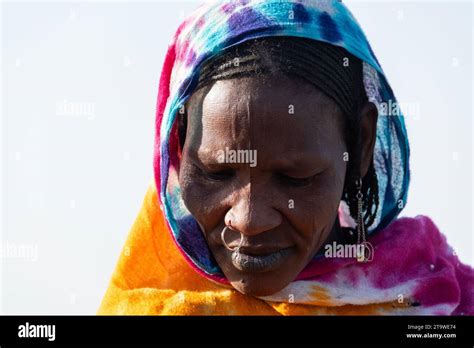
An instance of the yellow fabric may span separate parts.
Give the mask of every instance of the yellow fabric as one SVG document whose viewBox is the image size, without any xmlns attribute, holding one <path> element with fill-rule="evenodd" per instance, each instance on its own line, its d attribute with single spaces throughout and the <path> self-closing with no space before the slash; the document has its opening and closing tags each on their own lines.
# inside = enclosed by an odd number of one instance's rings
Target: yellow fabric
<svg viewBox="0 0 474 348">
<path fill-rule="evenodd" d="M 98 311 L 98 315 L 299 315 L 332 314 L 341 315 L 376 314 L 381 311 L 398 307 L 398 303 L 388 303 L 375 305 L 359 306 L 348 305 L 339 307 L 307 305 L 288 303 L 272 303 L 241 294 L 232 288 L 226 288 L 207 279 L 196 272 L 187 262 L 176 246 L 168 230 L 158 203 L 155 185 L 150 185 L 138 216 L 132 227 L 105 295 Z M 328 296 L 322 288 L 316 294 L 321 303 L 329 304 Z"/>
</svg>

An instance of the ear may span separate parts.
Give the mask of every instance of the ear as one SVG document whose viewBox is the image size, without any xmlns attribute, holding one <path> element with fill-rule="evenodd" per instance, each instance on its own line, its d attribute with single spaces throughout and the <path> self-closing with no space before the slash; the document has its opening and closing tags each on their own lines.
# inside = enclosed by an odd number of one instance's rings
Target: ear
<svg viewBox="0 0 474 348">
<path fill-rule="evenodd" d="M 360 117 L 361 117 L 360 124 L 360 140 L 361 150 L 360 173 L 361 177 L 365 177 L 367 173 L 371 163 L 373 160 L 373 156 L 376 137 L 378 114 L 376 106 L 372 102 L 367 102 L 362 109 Z"/>
</svg>

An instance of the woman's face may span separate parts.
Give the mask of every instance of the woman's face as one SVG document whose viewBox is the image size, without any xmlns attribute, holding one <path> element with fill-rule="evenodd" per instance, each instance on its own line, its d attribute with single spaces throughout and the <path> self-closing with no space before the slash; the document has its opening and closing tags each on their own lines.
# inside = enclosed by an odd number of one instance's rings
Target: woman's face
<svg viewBox="0 0 474 348">
<path fill-rule="evenodd" d="M 246 78 L 218 81 L 210 88 L 201 89 L 191 97 L 187 106 L 188 124 L 180 171 L 180 183 L 184 202 L 203 230 L 210 249 L 223 272 L 234 288 L 243 293 L 258 296 L 270 295 L 282 289 L 294 279 L 326 241 L 334 225 L 343 190 L 347 162 L 342 113 L 335 103 L 312 86 L 281 77 L 270 77 L 265 81 L 255 78 Z M 234 254 L 223 245 L 221 233 L 230 220 L 232 227 L 225 232 L 226 243 L 231 247 L 237 247 L 241 241 L 240 253 Z M 248 150 L 241 153 L 232 150 Z"/>
</svg>

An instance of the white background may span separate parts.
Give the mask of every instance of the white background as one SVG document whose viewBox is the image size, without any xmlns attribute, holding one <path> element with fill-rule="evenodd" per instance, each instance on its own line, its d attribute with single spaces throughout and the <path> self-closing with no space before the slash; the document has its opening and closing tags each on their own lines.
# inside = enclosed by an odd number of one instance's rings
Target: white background
<svg viewBox="0 0 474 348">
<path fill-rule="evenodd" d="M 159 75 L 167 45 L 179 22 L 196 6 L 196 2 L 91 2 L 75 3 L 59 2 L 39 3 L 3 1 L 1 5 L 1 157 L 1 228 L 3 253 L 0 259 L 1 314 L 93 314 L 97 310 L 130 227 L 139 209 L 147 187 L 152 178 L 152 158 L 155 104 Z M 413 216 L 424 213 L 432 218 L 465 263 L 473 264 L 472 164 L 473 6 L 470 2 L 353 2 L 348 5 L 364 29 L 399 101 L 414 107 L 415 115 L 406 114 L 412 152 L 411 162 L 412 178 L 408 204 L 402 215 Z M 6 246 L 29 247 L 38 252 L 27 258 L 6 253 Z M 62 105 L 83 108 L 72 112 L 64 112 Z"/>
</svg>

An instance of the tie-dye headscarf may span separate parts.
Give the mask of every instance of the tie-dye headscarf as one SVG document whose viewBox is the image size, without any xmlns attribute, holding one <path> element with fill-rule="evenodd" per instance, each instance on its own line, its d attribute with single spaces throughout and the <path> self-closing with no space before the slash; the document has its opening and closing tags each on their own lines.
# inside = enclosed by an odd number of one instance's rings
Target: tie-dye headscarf
<svg viewBox="0 0 474 348">
<path fill-rule="evenodd" d="M 180 162 L 177 113 L 192 94 L 197 83 L 202 62 L 229 47 L 251 39 L 269 36 L 293 36 L 318 40 L 342 47 L 363 61 L 363 82 L 368 99 L 376 105 L 379 113 L 374 158 L 374 164 L 379 186 L 379 209 L 374 223 L 369 230 L 369 240 L 376 250 L 373 262 L 363 264 L 351 259 L 328 259 L 320 256 L 313 258 L 296 279 L 278 293 L 260 298 L 268 303 L 278 303 L 311 305 L 314 313 L 338 313 L 336 309 L 341 307 L 341 313 L 351 313 L 351 308 L 373 308 L 372 312 L 394 314 L 473 314 L 472 286 L 473 269 L 461 264 L 434 224 L 426 217 L 395 219 L 406 204 L 409 179 L 409 148 L 403 115 L 396 106 L 397 102 L 382 69 L 361 29 L 348 9 L 339 1 L 322 1 L 239 0 L 234 1 L 206 3 L 195 11 L 179 28 L 167 52 L 161 76 L 157 106 L 155 154 L 154 161 L 155 181 L 160 205 L 173 240 L 190 266 L 203 277 L 224 286 L 230 285 L 216 262 L 196 221 L 184 205 L 178 180 Z M 341 226 L 353 221 L 341 202 L 339 213 Z"/>
<path fill-rule="evenodd" d="M 389 113 L 397 102 L 380 66 L 363 32 L 350 12 L 340 1 L 320 0 L 308 1 L 248 0 L 222 2 L 216 1 L 207 3 L 200 7 L 179 27 L 166 56 L 161 79 L 157 106 L 155 156 L 154 161 L 155 179 L 161 205 L 175 240 L 187 259 L 201 272 L 212 279 L 225 282 L 223 275 L 214 259 L 196 222 L 183 203 L 177 175 L 179 168 L 177 127 L 176 116 L 179 109 L 192 94 L 198 80 L 201 63 L 225 49 L 250 39 L 268 36 L 296 36 L 322 41 L 342 47 L 363 61 L 363 81 L 368 99 L 376 105 L 379 113 L 374 158 L 374 164 L 379 186 L 379 209 L 374 223 L 369 230 L 369 235 L 381 230 L 397 217 L 406 202 L 409 179 L 409 148 L 403 115 L 399 112 L 394 114 Z M 350 221 L 349 213 L 340 208 L 341 220 Z"/>
</svg>

